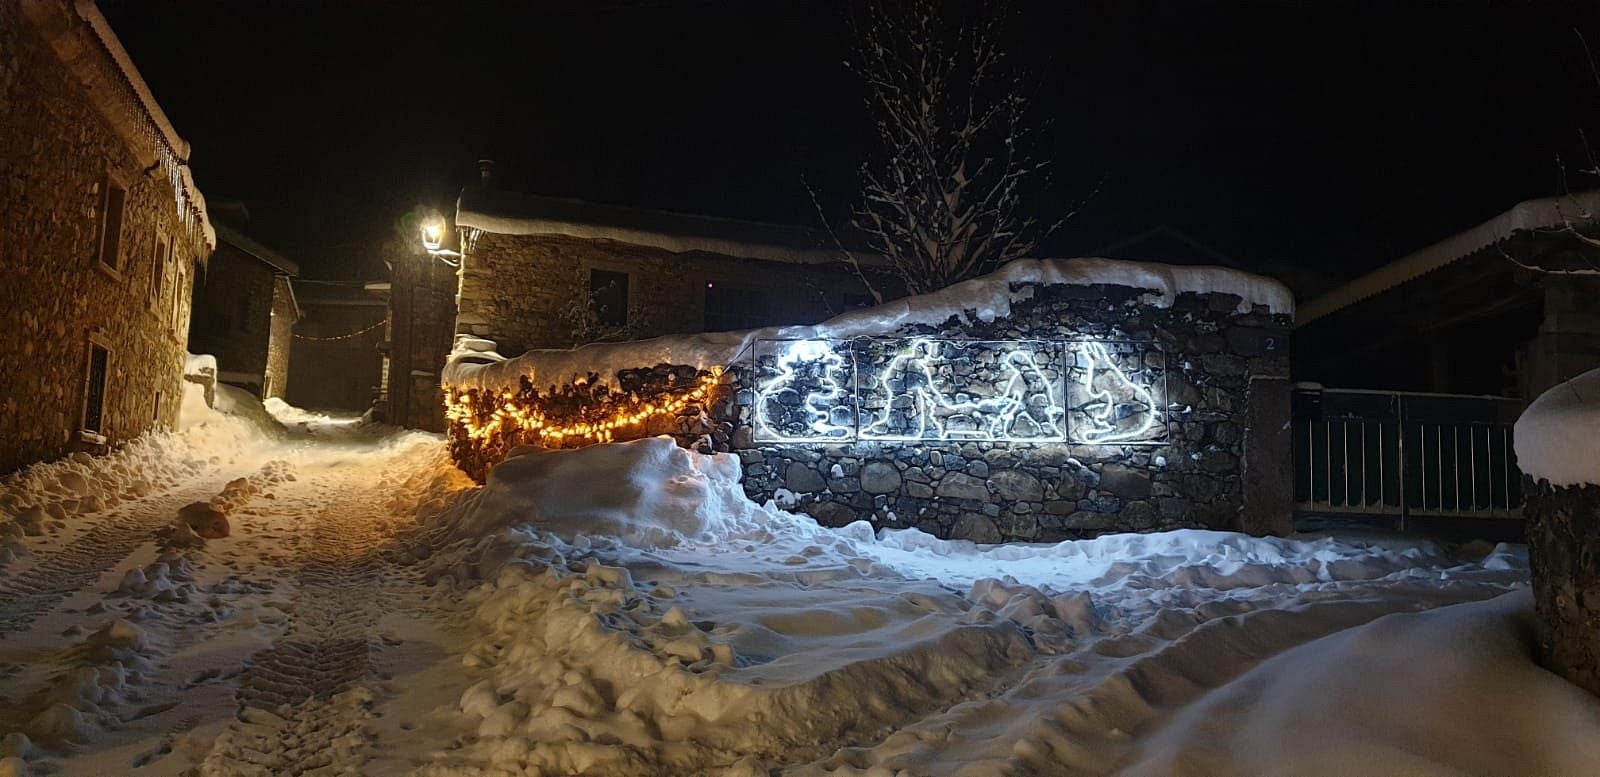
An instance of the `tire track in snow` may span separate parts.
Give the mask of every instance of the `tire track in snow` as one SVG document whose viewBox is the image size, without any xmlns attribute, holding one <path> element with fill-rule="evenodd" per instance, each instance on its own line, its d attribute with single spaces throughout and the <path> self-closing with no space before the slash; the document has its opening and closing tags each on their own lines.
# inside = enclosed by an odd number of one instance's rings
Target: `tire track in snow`
<svg viewBox="0 0 1600 777">
<path fill-rule="evenodd" d="M 155 531 L 173 522 L 180 507 L 191 502 L 204 500 L 215 494 L 220 485 L 221 478 L 210 478 L 204 484 L 187 487 L 113 508 L 99 521 L 55 551 L 35 551 L 36 563 L 0 583 L 0 638 L 26 629 L 70 595 L 91 586 L 110 570 L 144 544 L 155 541 Z"/>
<path fill-rule="evenodd" d="M 216 740 L 198 770 L 201 775 L 297 775 L 315 773 L 354 773 L 367 758 L 372 738 L 367 728 L 375 695 L 369 684 L 378 679 L 377 659 L 387 643 L 376 631 L 383 613 L 401 607 L 415 616 L 419 613 L 392 600 L 414 585 L 415 570 L 387 562 L 394 538 L 381 529 L 383 481 L 353 484 L 336 475 L 308 469 L 302 482 L 317 481 L 307 499 L 309 531 L 296 538 L 296 555 L 304 561 L 296 573 L 291 626 L 271 647 L 252 656 L 238 682 L 236 717 Z"/>
</svg>

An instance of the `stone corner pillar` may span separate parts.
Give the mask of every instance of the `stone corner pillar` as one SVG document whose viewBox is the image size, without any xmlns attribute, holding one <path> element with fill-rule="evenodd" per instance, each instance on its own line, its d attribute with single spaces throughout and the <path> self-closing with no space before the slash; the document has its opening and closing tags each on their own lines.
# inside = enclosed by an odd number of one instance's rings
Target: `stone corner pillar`
<svg viewBox="0 0 1600 777">
<path fill-rule="evenodd" d="M 1547 482 L 1525 485 L 1528 498 L 1525 508 L 1540 661 L 1546 668 L 1594 694 L 1600 695 L 1600 486 L 1553 487 Z"/>
<path fill-rule="evenodd" d="M 1253 535 L 1286 535 L 1292 533 L 1293 475 L 1291 421 L 1291 382 L 1285 377 L 1256 376 L 1249 379 L 1242 465 L 1242 506 L 1238 516 L 1238 530 Z"/>
</svg>

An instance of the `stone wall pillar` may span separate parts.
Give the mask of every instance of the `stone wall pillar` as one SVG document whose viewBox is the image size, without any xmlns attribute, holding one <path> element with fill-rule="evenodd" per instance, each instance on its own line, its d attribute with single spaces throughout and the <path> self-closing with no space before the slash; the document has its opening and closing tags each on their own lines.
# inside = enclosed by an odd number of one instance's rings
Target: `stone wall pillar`
<svg viewBox="0 0 1600 777">
<path fill-rule="evenodd" d="M 1528 398 L 1537 397 L 1548 389 L 1600 365 L 1600 308 L 1593 303 L 1600 298 L 1600 278 L 1587 276 L 1547 275 L 1540 279 L 1544 289 L 1544 317 L 1538 332 L 1525 348 L 1526 367 L 1522 376 L 1521 395 Z"/>
<path fill-rule="evenodd" d="M 1525 515 L 1528 525 L 1529 547 L 1537 619 L 1540 660 L 1545 667 L 1595 694 L 1600 694 L 1600 486 L 1554 487 L 1542 481 L 1535 487 L 1530 486 Z"/>
<path fill-rule="evenodd" d="M 1293 478 L 1291 411 L 1292 387 L 1285 377 L 1251 377 L 1248 389 L 1247 420 L 1243 443 L 1242 478 L 1243 502 L 1239 518 L 1239 531 L 1255 535 L 1286 535 L 1292 532 Z"/>
</svg>

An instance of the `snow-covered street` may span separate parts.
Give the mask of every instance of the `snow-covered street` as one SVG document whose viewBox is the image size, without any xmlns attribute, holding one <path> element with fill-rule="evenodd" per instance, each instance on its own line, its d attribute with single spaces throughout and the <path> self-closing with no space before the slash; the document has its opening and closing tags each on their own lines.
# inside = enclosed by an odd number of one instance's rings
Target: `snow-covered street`
<svg viewBox="0 0 1600 777">
<path fill-rule="evenodd" d="M 0 774 L 846 775 L 1133 774 L 1589 774 L 1600 768 L 1600 703 L 1535 666 L 1529 654 L 1526 552 L 1513 546 L 1441 548 L 1418 540 L 1310 537 L 1282 540 L 1192 530 L 1043 545 L 971 546 L 910 530 L 874 532 L 863 522 L 837 529 L 744 499 L 734 459 L 693 454 L 657 439 L 511 457 L 481 489 L 450 466 L 439 437 L 365 426 L 276 406 L 289 431 L 271 435 L 231 415 L 134 443 L 108 459 L 70 459 L 24 471 L 3 484 L 5 566 L 0 571 L 0 726 Z M 175 526 L 192 503 L 205 501 L 228 521 L 228 536 L 203 539 Z"/>
</svg>

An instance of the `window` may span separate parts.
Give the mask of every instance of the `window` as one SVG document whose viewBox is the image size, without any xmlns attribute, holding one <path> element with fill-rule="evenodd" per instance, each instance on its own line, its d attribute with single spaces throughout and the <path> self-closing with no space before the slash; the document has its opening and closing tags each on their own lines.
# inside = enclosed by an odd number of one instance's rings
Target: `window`
<svg viewBox="0 0 1600 777">
<path fill-rule="evenodd" d="M 590 269 L 589 281 L 590 307 L 601 326 L 623 326 L 627 324 L 629 309 L 629 277 L 627 273 L 597 269 Z"/>
<path fill-rule="evenodd" d="M 732 286 L 720 281 L 708 281 L 705 285 L 704 331 L 722 331 L 757 328 L 772 322 L 772 313 L 764 294 L 757 290 Z"/>
<path fill-rule="evenodd" d="M 162 391 L 156 391 L 154 394 L 154 408 L 152 420 L 153 424 L 160 424 Z"/>
<path fill-rule="evenodd" d="M 105 195 L 102 201 L 101 214 L 101 228 L 98 260 L 107 267 L 113 270 L 119 268 L 120 247 L 126 192 L 125 188 L 107 178 L 105 185 Z"/>
<path fill-rule="evenodd" d="M 168 253 L 168 248 L 165 238 L 158 237 L 156 241 L 152 256 L 152 265 L 151 284 L 149 294 L 149 302 L 152 309 L 159 309 L 162 293 Z"/>
<path fill-rule="evenodd" d="M 103 435 L 104 415 L 109 362 L 109 351 L 101 345 L 91 342 L 89 346 L 86 392 L 82 428 L 86 432 Z"/>
</svg>

